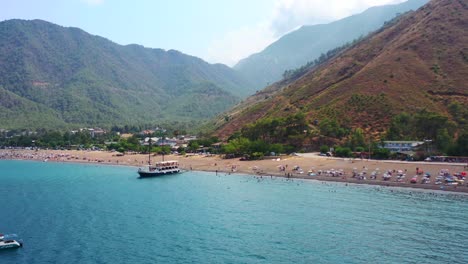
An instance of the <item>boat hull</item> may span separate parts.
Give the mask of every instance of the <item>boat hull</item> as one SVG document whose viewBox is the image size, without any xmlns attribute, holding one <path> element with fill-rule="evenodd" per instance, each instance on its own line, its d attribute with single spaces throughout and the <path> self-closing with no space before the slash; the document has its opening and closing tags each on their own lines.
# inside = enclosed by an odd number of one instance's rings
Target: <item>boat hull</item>
<svg viewBox="0 0 468 264">
<path fill-rule="evenodd" d="M 9 249 L 18 248 L 22 246 L 22 243 L 15 240 L 13 241 L 4 241 L 0 242 L 0 249 Z"/>
<path fill-rule="evenodd" d="M 175 174 L 180 173 L 180 170 L 166 171 L 152 171 L 150 172 L 141 170 L 137 172 L 139 173 L 140 178 L 155 177 L 167 175 L 171 174 Z"/>
</svg>

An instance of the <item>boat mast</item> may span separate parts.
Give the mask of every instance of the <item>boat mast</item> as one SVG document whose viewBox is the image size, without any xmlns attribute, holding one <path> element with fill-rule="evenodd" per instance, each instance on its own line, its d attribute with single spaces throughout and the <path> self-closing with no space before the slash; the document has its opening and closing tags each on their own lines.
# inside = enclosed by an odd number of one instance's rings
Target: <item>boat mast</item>
<svg viewBox="0 0 468 264">
<path fill-rule="evenodd" d="M 164 134 L 162 137 L 162 160 L 164 163 Z"/>
<path fill-rule="evenodd" d="M 151 137 L 149 137 L 149 142 L 148 157 L 148 165 L 151 165 Z"/>
</svg>

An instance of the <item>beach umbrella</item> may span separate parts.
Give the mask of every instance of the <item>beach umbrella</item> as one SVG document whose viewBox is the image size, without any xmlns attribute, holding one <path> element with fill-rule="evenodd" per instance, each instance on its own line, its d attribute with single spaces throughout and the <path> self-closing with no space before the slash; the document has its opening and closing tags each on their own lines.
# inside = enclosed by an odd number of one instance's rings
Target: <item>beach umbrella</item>
<svg viewBox="0 0 468 264">
<path fill-rule="evenodd" d="M 465 171 L 463 171 L 460 173 L 461 175 L 466 177 L 467 176 L 467 172 Z"/>
</svg>

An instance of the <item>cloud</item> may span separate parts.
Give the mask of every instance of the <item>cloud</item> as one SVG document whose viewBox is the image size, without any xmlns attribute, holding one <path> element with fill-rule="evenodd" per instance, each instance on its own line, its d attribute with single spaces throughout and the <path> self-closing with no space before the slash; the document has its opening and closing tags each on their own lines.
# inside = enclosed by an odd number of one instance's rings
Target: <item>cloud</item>
<svg viewBox="0 0 468 264">
<path fill-rule="evenodd" d="M 211 42 L 208 49 L 207 60 L 210 62 L 221 62 L 230 66 L 232 66 L 240 60 L 250 54 L 252 54 L 261 50 L 276 40 L 273 33 L 270 29 L 268 24 L 261 23 L 251 27 L 246 27 L 233 31 L 227 33 L 223 36 Z"/>
<path fill-rule="evenodd" d="M 328 23 L 363 11 L 372 6 L 401 3 L 407 0 L 304 0 L 276 0 L 274 10 L 267 18 L 255 25 L 241 28 L 229 32 L 212 41 L 208 48 L 206 59 L 211 62 L 221 62 L 231 66 L 240 60 L 254 53 L 259 52 L 285 34 L 294 30 L 304 25 L 311 25 L 323 23 Z"/>
<path fill-rule="evenodd" d="M 103 4 L 105 0 L 81 0 L 81 2 L 83 2 L 89 5 L 95 6 Z"/>
<path fill-rule="evenodd" d="M 326 0 L 278 0 L 273 14 L 271 20 L 272 29 L 276 35 L 280 36 L 303 25 L 310 25 L 329 22 L 344 18 L 351 15 L 362 12 L 366 9 L 372 6 L 400 3 L 406 0 Z"/>
</svg>

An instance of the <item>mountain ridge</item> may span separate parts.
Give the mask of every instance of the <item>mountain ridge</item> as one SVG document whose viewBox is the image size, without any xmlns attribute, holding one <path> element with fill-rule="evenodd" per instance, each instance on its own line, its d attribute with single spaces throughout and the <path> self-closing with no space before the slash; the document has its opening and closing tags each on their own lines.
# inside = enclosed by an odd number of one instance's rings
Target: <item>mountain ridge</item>
<svg viewBox="0 0 468 264">
<path fill-rule="evenodd" d="M 293 69 L 301 66 L 319 57 L 321 54 L 374 31 L 381 27 L 385 22 L 394 18 L 397 14 L 416 9 L 429 0 L 410 0 L 399 4 L 372 7 L 359 14 L 354 15 L 326 24 L 321 24 L 309 26 L 303 26 L 299 29 L 285 35 L 278 40 L 271 44 L 261 52 L 253 54 L 237 63 L 234 68 L 250 78 L 255 76 L 257 88 L 261 88 L 280 79 L 284 71 Z"/>
<path fill-rule="evenodd" d="M 36 123 L 25 110 L 32 106 L 45 109 L 44 126 L 52 127 L 68 125 L 112 125 L 118 123 L 152 122 L 175 119 L 185 121 L 206 119 L 226 109 L 251 92 L 250 82 L 223 64 L 210 64 L 197 57 L 187 55 L 175 50 L 152 49 L 133 44 L 123 46 L 99 36 L 95 36 L 75 27 L 64 27 L 42 20 L 22 20 L 16 19 L 0 22 L 0 33 L 3 37 L 0 41 L 0 88 L 4 93 L 12 93 L 25 100 L 16 99 L 16 121 L 6 114 L 11 108 L 6 100 L 0 100 L 0 121 L 5 128 L 15 127 L 19 124 Z M 210 96 L 204 96 L 207 92 L 211 92 Z"/>
</svg>

